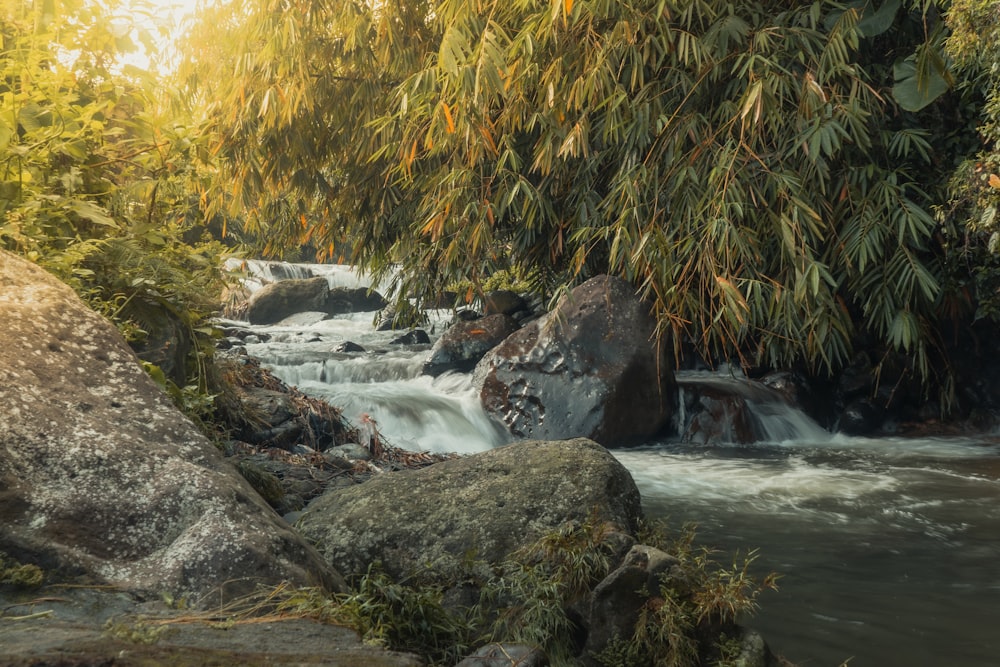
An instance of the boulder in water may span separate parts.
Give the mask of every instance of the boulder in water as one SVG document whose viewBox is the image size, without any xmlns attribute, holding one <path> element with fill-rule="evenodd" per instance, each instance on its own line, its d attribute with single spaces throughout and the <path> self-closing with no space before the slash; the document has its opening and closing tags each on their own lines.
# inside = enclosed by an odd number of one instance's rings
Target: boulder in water
<svg viewBox="0 0 1000 667">
<path fill-rule="evenodd" d="M 0 310 L 5 320 L 0 332 L 0 530 L 0 549 L 21 561 L 37 563 L 45 569 L 138 591 L 203 595 L 225 584 L 228 594 L 245 594 L 259 582 L 275 584 L 285 579 L 303 585 L 323 584 L 343 589 L 343 582 L 305 541 L 283 523 L 212 444 L 170 402 L 166 395 L 144 372 L 115 328 L 85 306 L 70 289 L 36 266 L 0 250 Z"/>
<path fill-rule="evenodd" d="M 386 306 L 386 300 L 376 292 L 371 292 L 364 288 L 350 288 L 340 287 L 331 289 L 326 278 L 316 277 L 302 280 L 292 279 L 269 284 L 254 293 L 249 302 L 246 311 L 246 319 L 253 324 L 271 324 L 279 322 L 294 314 L 310 311 L 332 315 L 359 312 L 376 311 Z"/>
<path fill-rule="evenodd" d="M 520 311 L 527 309 L 527 305 L 525 301 L 521 296 L 514 292 L 509 290 L 494 290 L 485 294 L 483 301 L 485 315 L 502 314 L 512 316 Z"/>
<path fill-rule="evenodd" d="M 462 320 L 457 321 L 440 336 L 432 348 L 430 357 L 423 367 L 423 373 L 437 377 L 447 371 L 467 372 L 473 370 L 484 355 L 500 343 L 519 328 L 518 324 L 510 315 L 497 313 L 475 320 L 468 321 Z"/>
<path fill-rule="evenodd" d="M 329 290 L 329 283 L 325 278 L 316 277 L 308 279 L 293 279 L 280 281 L 266 285 L 253 294 L 248 303 L 246 311 L 246 319 L 253 324 L 274 324 L 296 313 L 310 311 L 325 312 L 324 304 Z"/>
<path fill-rule="evenodd" d="M 517 436 L 544 439 L 587 437 L 607 445 L 625 445 L 640 442 L 659 432 L 671 418 L 677 400 L 670 359 L 662 342 L 655 339 L 655 324 L 647 307 L 624 280 L 601 275 L 586 282 L 560 300 L 553 312 L 524 326 L 488 353 L 475 368 L 475 381 L 480 390 L 483 407 Z"/>
<path fill-rule="evenodd" d="M 402 335 L 395 338 L 388 343 L 391 345 L 406 345 L 410 346 L 417 345 L 428 345 L 431 343 L 430 338 L 426 331 L 422 329 L 414 329 Z"/>
<path fill-rule="evenodd" d="M 744 397 L 734 393 L 728 393 L 705 387 L 697 391 L 697 403 L 690 408 L 691 418 L 681 436 L 687 442 L 713 445 L 726 444 L 750 444 L 760 439 L 756 421 Z"/>
<path fill-rule="evenodd" d="M 641 517 L 640 496 L 630 474 L 606 449 L 589 440 L 577 439 L 552 442 L 524 441 L 468 457 L 444 461 L 423 469 L 383 473 L 358 486 L 331 490 L 315 500 L 296 524 L 302 534 L 319 548 L 329 564 L 351 578 L 365 574 L 372 563 L 379 560 L 388 575 L 400 578 L 423 566 L 449 574 L 471 556 L 496 564 L 516 549 L 570 521 L 581 522 L 593 517 L 611 524 L 624 533 L 633 534 Z"/>
</svg>

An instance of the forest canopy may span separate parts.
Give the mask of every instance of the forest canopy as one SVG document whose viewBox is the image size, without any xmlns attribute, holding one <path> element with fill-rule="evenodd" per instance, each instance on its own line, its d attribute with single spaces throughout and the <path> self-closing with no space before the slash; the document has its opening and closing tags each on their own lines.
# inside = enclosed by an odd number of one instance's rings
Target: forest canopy
<svg viewBox="0 0 1000 667">
<path fill-rule="evenodd" d="M 973 302 L 958 286 L 954 257 L 968 241 L 962 223 L 935 221 L 935 209 L 949 200 L 946 184 L 964 156 L 978 148 L 981 89 L 957 78 L 945 49 L 947 2 L 733 2 L 715 1 L 326 2 L 305 0 L 240 4 L 226 43 L 245 45 L 224 59 L 195 60 L 200 88 L 215 102 L 220 164 L 238 210 L 257 233 L 268 230 L 269 251 L 312 243 L 323 258 L 344 256 L 375 272 L 402 265 L 403 294 L 433 294 L 464 278 L 476 282 L 501 269 L 526 277 L 548 293 L 605 271 L 629 279 L 652 300 L 662 332 L 692 343 L 706 356 L 740 356 L 748 365 L 783 366 L 802 360 L 815 369 L 834 369 L 847 362 L 855 336 L 872 334 L 889 347 L 908 352 L 925 373 L 940 320 L 955 299 Z"/>
<path fill-rule="evenodd" d="M 347 260 L 381 276 L 397 275 L 398 297 L 436 297 L 458 283 L 480 284 L 504 271 L 549 297 L 601 272 L 627 278 L 651 300 L 662 334 L 710 359 L 737 358 L 749 367 L 786 367 L 798 363 L 818 373 L 842 367 L 862 337 L 908 356 L 915 372 L 930 379 L 939 367 L 945 325 L 995 318 L 1000 311 L 996 206 L 1000 187 L 997 4 L 996 0 L 867 0 L 806 2 L 694 0 L 427 1 L 237 0 L 205 6 L 181 45 L 186 59 L 174 73 L 157 78 L 112 67 L 115 53 L 129 47 L 108 23 L 113 7 L 68 0 L 2 0 L 5 82 L 0 139 L 3 161 L 0 242 L 97 289 L 108 303 L 131 302 L 129 284 L 157 277 L 93 276 L 117 262 L 110 249 L 211 262 L 198 234 L 245 241 L 269 257 L 309 250 L 320 260 Z M 72 65 L 61 62 L 56 51 L 78 53 Z"/>
</svg>

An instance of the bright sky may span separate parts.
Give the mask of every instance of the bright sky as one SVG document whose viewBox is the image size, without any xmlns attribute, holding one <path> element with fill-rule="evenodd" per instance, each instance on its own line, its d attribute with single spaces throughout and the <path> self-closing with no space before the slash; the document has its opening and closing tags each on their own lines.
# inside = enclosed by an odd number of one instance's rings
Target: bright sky
<svg viewBox="0 0 1000 667">
<path fill-rule="evenodd" d="M 127 16 L 137 25 L 141 26 L 155 35 L 162 55 L 160 59 L 172 60 L 175 55 L 171 53 L 173 44 L 183 31 L 184 23 L 205 0 L 136 0 L 137 9 L 133 10 L 133 0 L 121 0 L 121 9 L 117 13 L 121 16 Z M 150 66 L 150 56 L 142 51 L 140 45 L 140 51 L 124 60 L 129 63 L 147 70 Z M 150 16 L 143 5 L 152 6 L 152 15 Z M 133 40 L 140 43 L 133 33 Z"/>
</svg>

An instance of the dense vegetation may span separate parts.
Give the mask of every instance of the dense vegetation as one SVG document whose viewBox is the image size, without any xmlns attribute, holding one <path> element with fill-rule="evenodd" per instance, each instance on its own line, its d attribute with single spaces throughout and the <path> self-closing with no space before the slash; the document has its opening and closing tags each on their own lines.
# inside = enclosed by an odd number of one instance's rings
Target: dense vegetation
<svg viewBox="0 0 1000 667">
<path fill-rule="evenodd" d="M 21 254 L 47 268 L 72 286 L 96 309 L 115 321 L 129 340 L 138 347 L 180 345 L 190 353 L 173 369 L 150 368 L 180 402 L 190 405 L 205 393 L 204 347 L 212 345 L 203 321 L 219 301 L 222 245 L 203 236 L 202 194 L 208 181 L 206 135 L 165 84 L 139 68 L 122 64 L 122 57 L 136 48 L 128 31 L 135 17 L 74 0 L 39 2 L 1 0 L 0 5 L 0 38 L 2 45 L 0 92 L 0 246 Z M 153 36 L 140 31 L 137 35 L 151 45 Z M 165 340 L 147 340 L 151 334 Z"/>
<path fill-rule="evenodd" d="M 401 267 L 398 296 L 434 297 L 463 280 L 478 286 L 503 271 L 550 295 L 598 273 L 611 272 L 631 281 L 652 300 L 662 333 L 710 358 L 738 358 L 749 366 L 778 367 L 800 363 L 817 372 L 838 370 L 863 335 L 906 355 L 914 371 L 931 380 L 945 366 L 940 332 L 944 326 L 1000 319 L 1000 0 L 821 0 L 793 3 L 770 0 L 483 0 L 471 1 L 233 0 L 208 8 L 189 34 L 188 57 L 175 74 L 160 76 L 123 64 L 122 55 L 154 40 L 113 4 L 66 0 L 0 0 L 0 247 L 22 254 L 66 280 L 139 346 L 169 318 L 190 345 L 190 365 L 162 378 L 180 402 L 196 408 L 206 392 L 204 319 L 219 299 L 221 257 L 234 237 L 271 256 L 308 249 L 320 259 L 346 259 L 382 275 Z M 444 633 L 430 653 L 461 648 L 468 635 L 534 640 L 528 633 L 559 628 L 574 591 L 556 559 L 521 557 L 488 584 L 505 592 L 512 621 L 506 628 L 461 626 L 438 605 L 438 591 L 408 589 L 372 574 L 356 596 L 336 601 L 335 612 L 375 638 L 408 650 L 411 636 L 397 634 L 430 621 Z M 678 598 L 662 590 L 662 602 L 607 661 L 670 661 L 658 652 L 688 646 L 655 633 L 690 635 L 707 614 L 724 619 L 753 606 L 755 592 L 738 568 L 698 579 L 717 599 Z"/>
<path fill-rule="evenodd" d="M 968 216 L 935 222 L 934 210 L 949 199 L 944 185 L 963 155 L 980 147 L 975 131 L 982 92 L 971 69 L 960 79 L 944 54 L 947 2 L 816 2 L 640 1 L 331 3 L 320 1 L 247 3 L 245 21 L 232 25 L 229 40 L 245 47 L 224 59 L 201 60 L 193 71 L 210 86 L 226 184 L 251 228 L 268 231 L 270 250 L 313 242 L 321 257 L 343 256 L 379 272 L 401 263 L 403 293 L 433 294 L 455 281 L 510 269 L 550 291 L 605 271 L 630 279 L 653 300 L 662 331 L 712 357 L 741 357 L 747 365 L 784 366 L 803 361 L 815 370 L 834 370 L 846 362 L 857 335 L 870 334 L 890 348 L 908 352 L 917 370 L 928 376 L 939 323 L 982 295 L 967 293 Z"/>
<path fill-rule="evenodd" d="M 129 31 L 132 14 L 80 0 L 2 0 L 3 78 L 0 117 L 0 243 L 49 267 L 140 339 L 154 306 L 173 311 L 193 334 L 215 292 L 220 246 L 201 235 L 256 240 L 267 255 L 310 249 L 321 259 L 348 259 L 380 274 L 401 266 L 398 296 L 433 296 L 463 280 L 476 285 L 504 269 L 549 295 L 599 272 L 621 274 L 651 297 L 662 331 L 709 358 L 738 357 L 748 366 L 775 367 L 801 363 L 818 372 L 845 365 L 859 336 L 907 354 L 914 369 L 926 378 L 936 373 L 942 324 L 1000 315 L 997 211 L 1000 165 L 995 146 L 998 130 L 997 3 L 985 0 L 778 1 L 464 1 L 375 3 L 316 0 L 247 0 L 210 6 L 188 34 L 187 60 L 175 75 L 159 78 L 121 62 L 135 35 L 152 49 L 151 35 Z"/>
</svg>

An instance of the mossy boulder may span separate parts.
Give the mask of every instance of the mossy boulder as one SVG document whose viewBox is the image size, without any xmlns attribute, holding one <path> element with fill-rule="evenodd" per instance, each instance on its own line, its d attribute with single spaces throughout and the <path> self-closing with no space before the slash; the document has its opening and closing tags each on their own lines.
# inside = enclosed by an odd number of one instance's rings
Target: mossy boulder
<svg viewBox="0 0 1000 667">
<path fill-rule="evenodd" d="M 291 582 L 342 588 L 344 583 L 303 539 L 290 529 L 144 372 L 116 328 L 86 307 L 68 287 L 31 263 L 0 250 L 0 311 L 5 319 L 0 331 L 0 530 L 0 549 L 16 560 L 39 564 L 43 569 L 135 590 L 201 596 L 224 584 L 233 595 L 249 591 L 258 583 Z"/>
<path fill-rule="evenodd" d="M 359 486 L 331 490 L 312 502 L 296 525 L 302 534 L 315 544 L 330 565 L 348 577 L 363 575 L 376 560 L 389 576 L 399 578 L 420 571 L 433 578 L 438 571 L 448 577 L 458 567 L 474 560 L 499 563 L 515 550 L 572 521 L 598 520 L 625 534 L 634 534 L 641 517 L 640 495 L 629 472 L 603 447 L 585 438 L 565 441 L 524 441 L 471 456 L 441 462 L 424 469 L 384 473 Z"/>
</svg>

